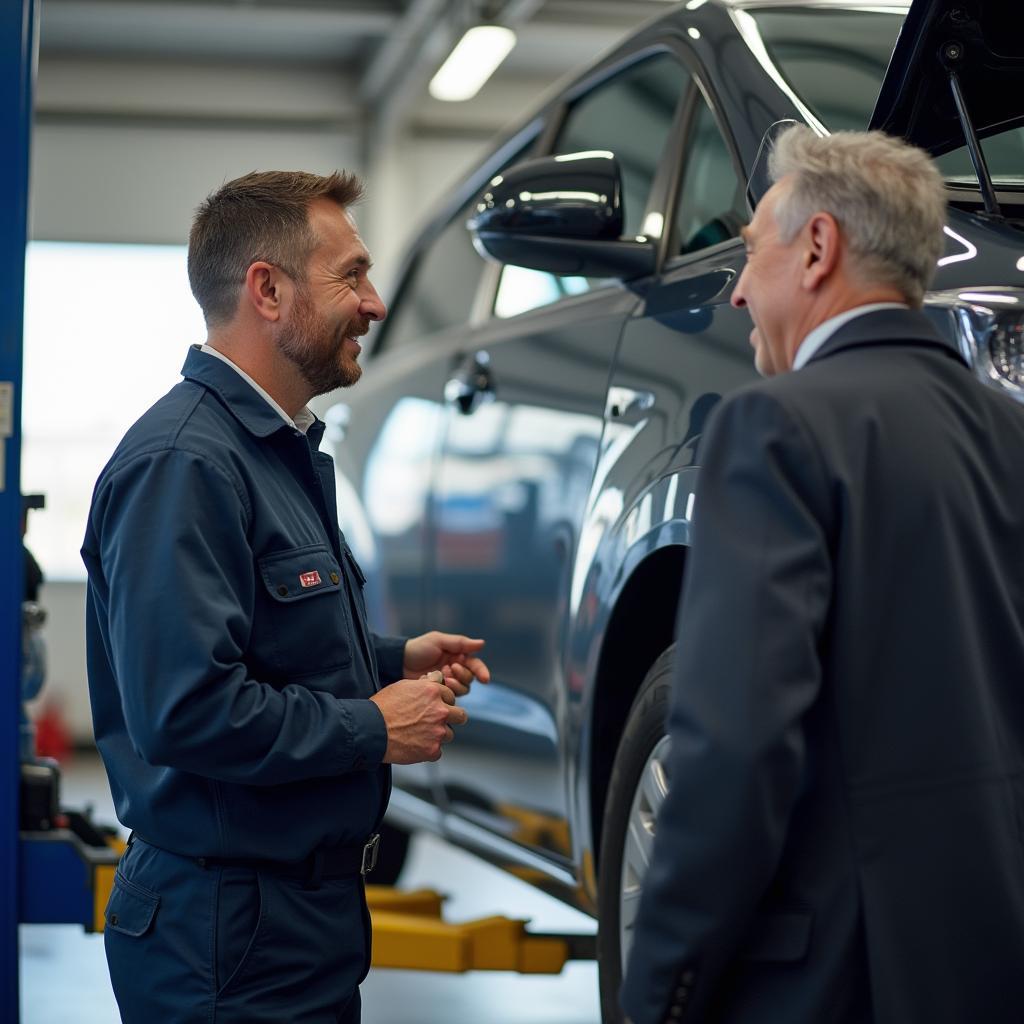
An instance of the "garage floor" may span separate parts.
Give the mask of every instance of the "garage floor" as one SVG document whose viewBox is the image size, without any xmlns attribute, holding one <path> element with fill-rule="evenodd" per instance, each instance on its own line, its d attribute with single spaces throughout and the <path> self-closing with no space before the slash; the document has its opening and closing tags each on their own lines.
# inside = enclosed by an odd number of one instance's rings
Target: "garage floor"
<svg viewBox="0 0 1024 1024">
<path fill-rule="evenodd" d="M 363 986 L 363 1024 L 448 1024 L 457 1019 L 490 1024 L 599 1024 L 596 966 L 591 963 L 571 963 L 559 977 L 529 977 L 508 973 L 481 973 L 459 976 L 400 971 L 373 971 Z M 119 1019 L 107 975 L 101 936 L 86 935 L 76 926 L 22 926 L 21 931 L 21 1024 L 115 1024 Z M 402 883 L 403 887 L 431 887 L 451 895 L 445 909 L 447 919 L 462 920 L 498 913 L 531 919 L 531 927 L 538 930 L 593 932 L 593 921 L 509 876 L 430 836 L 415 841 Z M 107 784 L 97 757 L 79 757 L 65 768 L 62 800 L 68 806 L 94 805 L 97 820 L 114 822 Z"/>
</svg>

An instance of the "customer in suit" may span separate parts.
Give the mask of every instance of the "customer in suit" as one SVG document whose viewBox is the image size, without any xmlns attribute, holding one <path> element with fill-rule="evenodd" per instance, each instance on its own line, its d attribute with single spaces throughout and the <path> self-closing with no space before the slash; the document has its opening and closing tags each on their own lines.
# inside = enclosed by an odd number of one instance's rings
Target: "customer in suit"
<svg viewBox="0 0 1024 1024">
<path fill-rule="evenodd" d="M 756 364 L 766 378 L 723 399 L 708 423 L 687 578 L 679 618 L 670 732 L 669 790 L 659 817 L 622 995 L 623 1007 L 636 1024 L 688 1021 L 770 1024 L 1020 1024 L 1024 1012 L 1024 407 L 974 378 L 958 351 L 919 310 L 942 248 L 944 184 L 927 154 L 881 134 L 840 133 L 824 138 L 794 127 L 775 144 L 771 166 L 773 184 L 744 233 L 748 260 L 731 300 L 751 313 Z"/>
</svg>

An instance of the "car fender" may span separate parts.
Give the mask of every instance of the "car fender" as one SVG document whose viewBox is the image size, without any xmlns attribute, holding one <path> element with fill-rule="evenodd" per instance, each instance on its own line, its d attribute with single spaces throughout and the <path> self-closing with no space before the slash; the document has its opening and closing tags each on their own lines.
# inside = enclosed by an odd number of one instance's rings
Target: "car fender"
<svg viewBox="0 0 1024 1024">
<path fill-rule="evenodd" d="M 609 486 L 602 488 L 589 506 L 580 541 L 571 589 L 571 609 L 565 667 L 568 693 L 577 727 L 566 732 L 575 747 L 567 752 L 572 791 L 574 851 L 576 863 L 582 866 L 583 884 L 593 894 L 591 877 L 596 843 L 591 796 L 591 766 L 596 748 L 604 741 L 595 731 L 598 680 L 602 665 L 608 665 L 608 644 L 618 642 L 610 628 L 620 607 L 644 592 L 650 583 L 679 575 L 690 541 L 699 467 L 687 466 L 666 472 L 638 491 L 628 505 L 622 501 L 623 490 Z M 661 622 L 657 632 L 670 632 L 665 644 L 660 637 L 652 643 L 651 663 L 671 640 L 679 592 L 671 593 L 669 623 Z M 622 726 L 634 694 L 648 667 L 640 657 L 637 667 L 639 676 L 626 682 L 630 692 L 623 694 Z M 655 560 L 669 558 L 680 568 L 652 570 Z M 615 748 L 597 751 L 610 768 Z"/>
</svg>

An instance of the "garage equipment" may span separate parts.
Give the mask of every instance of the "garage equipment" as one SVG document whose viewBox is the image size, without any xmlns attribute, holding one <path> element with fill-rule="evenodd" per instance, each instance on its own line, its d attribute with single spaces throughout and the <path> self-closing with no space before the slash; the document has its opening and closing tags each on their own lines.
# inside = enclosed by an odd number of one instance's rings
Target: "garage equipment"
<svg viewBox="0 0 1024 1024">
<path fill-rule="evenodd" d="M 404 892 L 392 888 L 369 885 L 366 890 L 373 923 L 373 967 L 461 973 L 472 970 L 514 971 L 525 974 L 559 974 L 568 960 L 592 960 L 597 956 L 594 935 L 534 933 L 527 930 L 525 921 L 496 916 L 459 923 L 445 922 L 441 915 L 444 897 L 431 890 Z"/>
</svg>

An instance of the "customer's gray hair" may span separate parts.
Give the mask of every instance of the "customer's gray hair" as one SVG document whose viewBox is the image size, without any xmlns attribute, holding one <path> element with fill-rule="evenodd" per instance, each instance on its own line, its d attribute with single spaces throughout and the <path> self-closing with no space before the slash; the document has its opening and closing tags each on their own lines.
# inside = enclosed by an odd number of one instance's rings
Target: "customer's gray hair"
<svg viewBox="0 0 1024 1024">
<path fill-rule="evenodd" d="M 868 283 L 892 285 L 901 291 L 912 306 L 920 306 L 944 247 L 943 232 L 946 209 L 943 176 L 927 153 L 901 140 L 878 132 L 838 132 L 822 138 L 805 126 L 795 126 L 778 136 L 769 159 L 769 171 L 773 182 L 791 176 L 791 186 L 778 198 L 774 211 L 783 242 L 791 241 L 814 213 L 827 212 L 835 218 L 846 239 L 855 272 Z"/>
</svg>

